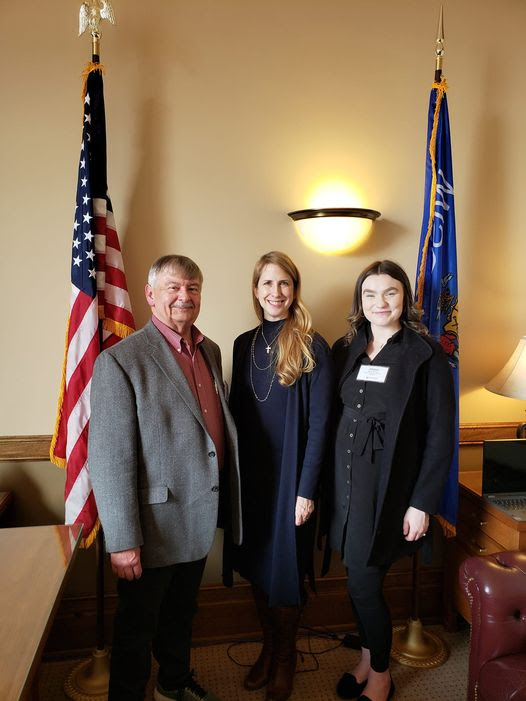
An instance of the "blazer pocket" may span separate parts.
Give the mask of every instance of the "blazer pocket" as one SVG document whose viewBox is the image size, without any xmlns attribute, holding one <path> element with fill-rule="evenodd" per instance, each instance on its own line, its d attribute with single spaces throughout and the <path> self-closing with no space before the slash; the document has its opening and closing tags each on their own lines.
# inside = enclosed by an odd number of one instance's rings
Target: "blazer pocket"
<svg viewBox="0 0 526 701">
<path fill-rule="evenodd" d="M 168 501 L 168 487 L 165 485 L 158 485 L 145 488 L 139 489 L 138 494 L 140 504 L 151 504 L 164 503 Z"/>
</svg>

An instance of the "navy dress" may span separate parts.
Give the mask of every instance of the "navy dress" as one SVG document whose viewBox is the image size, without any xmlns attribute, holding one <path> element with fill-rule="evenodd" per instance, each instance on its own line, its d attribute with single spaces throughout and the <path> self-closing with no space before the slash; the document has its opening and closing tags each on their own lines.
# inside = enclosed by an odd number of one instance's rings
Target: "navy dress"
<svg viewBox="0 0 526 701">
<path fill-rule="evenodd" d="M 263 321 L 263 331 L 255 329 L 240 336 L 235 342 L 231 406 L 238 430 L 242 497 L 243 543 L 238 547 L 232 546 L 232 565 L 241 575 L 267 594 L 270 606 L 289 606 L 301 604 L 305 598 L 303 582 L 306 575 L 313 576 L 313 550 L 316 518 L 312 517 L 303 526 L 295 527 L 295 507 L 297 495 L 315 500 L 326 445 L 332 388 L 332 363 L 327 343 L 317 333 L 312 344 L 317 366 L 311 373 L 304 373 L 292 387 L 282 387 L 274 373 L 273 354 L 265 352 L 268 344 L 276 337 L 283 322 Z"/>
</svg>

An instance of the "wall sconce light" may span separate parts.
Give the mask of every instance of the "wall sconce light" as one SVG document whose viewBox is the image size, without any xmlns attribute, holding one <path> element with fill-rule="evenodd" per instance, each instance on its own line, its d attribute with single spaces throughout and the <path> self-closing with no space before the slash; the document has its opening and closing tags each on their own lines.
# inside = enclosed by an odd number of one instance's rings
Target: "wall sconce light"
<svg viewBox="0 0 526 701">
<path fill-rule="evenodd" d="M 507 397 L 526 400 L 526 336 L 522 336 L 514 352 L 508 361 L 500 371 L 484 386 L 491 392 Z M 517 438 L 525 438 L 526 434 L 526 423 L 521 423 L 517 429 Z"/>
<path fill-rule="evenodd" d="M 359 247 L 369 236 L 373 221 L 380 216 L 380 212 L 369 209 L 344 207 L 340 208 L 331 207 L 326 208 L 298 210 L 288 213 L 295 223 L 300 237 L 305 244 L 316 251 L 329 255 L 337 255 L 347 253 Z"/>
</svg>

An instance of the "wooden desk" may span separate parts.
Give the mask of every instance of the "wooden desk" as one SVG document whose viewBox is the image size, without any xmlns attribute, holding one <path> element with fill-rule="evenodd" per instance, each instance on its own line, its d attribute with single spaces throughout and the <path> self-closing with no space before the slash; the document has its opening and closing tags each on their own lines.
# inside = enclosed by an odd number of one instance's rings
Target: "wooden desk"
<svg viewBox="0 0 526 701">
<path fill-rule="evenodd" d="M 462 471 L 459 476 L 459 506 L 456 538 L 447 544 L 447 558 L 445 592 L 445 622 L 447 627 L 454 628 L 456 612 L 460 613 L 469 623 L 470 620 L 470 608 L 458 583 L 458 573 L 461 562 L 468 557 L 474 555 L 485 555 L 503 551 L 526 549 L 526 522 L 517 521 L 507 514 L 491 504 L 482 497 L 482 471 Z"/>
<path fill-rule="evenodd" d="M 80 540 L 81 526 L 46 526 L 0 529 L 0 700 L 5 701 L 15 701 L 28 698 L 48 632 Z"/>
</svg>

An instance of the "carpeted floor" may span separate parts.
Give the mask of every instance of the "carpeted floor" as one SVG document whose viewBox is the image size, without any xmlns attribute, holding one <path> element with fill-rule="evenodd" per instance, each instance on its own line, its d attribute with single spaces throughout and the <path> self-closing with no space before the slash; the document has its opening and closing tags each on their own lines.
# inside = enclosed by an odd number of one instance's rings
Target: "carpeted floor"
<svg viewBox="0 0 526 701">
<path fill-rule="evenodd" d="M 466 694 L 469 636 L 469 628 L 454 634 L 445 633 L 441 627 L 430 627 L 429 630 L 440 636 L 447 644 L 451 652 L 449 659 L 440 667 L 429 669 L 418 669 L 401 665 L 393 661 L 391 668 L 396 687 L 395 701 L 464 701 Z M 290 701 L 322 701 L 336 699 L 335 684 L 343 672 L 351 668 L 359 653 L 343 646 L 336 640 L 316 638 L 306 635 L 298 638 L 299 659 L 294 692 Z M 192 655 L 192 664 L 195 670 L 196 678 L 203 687 L 213 690 L 224 701 L 264 701 L 266 691 L 247 692 L 242 687 L 242 680 L 249 666 L 257 656 L 260 646 L 256 643 L 247 642 L 228 645 L 218 645 L 194 648 Z M 66 697 L 63 691 L 64 680 L 71 669 L 78 661 L 70 660 L 66 662 L 51 662 L 42 665 L 40 676 L 40 701 L 63 701 Z M 155 667 L 145 700 L 151 700 Z"/>
</svg>

